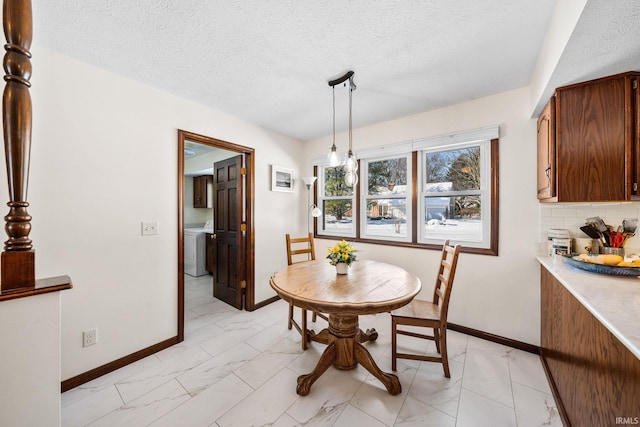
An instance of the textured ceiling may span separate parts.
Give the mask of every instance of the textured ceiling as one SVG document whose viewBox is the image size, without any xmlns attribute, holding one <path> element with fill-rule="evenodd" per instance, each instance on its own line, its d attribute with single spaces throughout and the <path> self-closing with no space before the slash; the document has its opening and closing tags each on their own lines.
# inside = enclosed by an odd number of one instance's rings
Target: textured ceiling
<svg viewBox="0 0 640 427">
<path fill-rule="evenodd" d="M 356 0 L 344 1 L 290 0 L 34 0 L 34 45 L 38 45 L 231 114 L 303 141 L 331 133 L 331 89 L 326 82 L 350 70 L 355 70 L 354 127 L 404 116 L 529 85 L 557 0 Z M 556 69 L 552 79 L 567 81 L 576 78 L 576 68 L 582 74 L 593 72 L 593 60 L 620 63 L 611 57 L 635 53 L 635 62 L 640 56 L 636 42 L 631 48 L 593 50 L 589 24 L 600 26 L 601 13 L 623 3 L 637 24 L 639 1 L 617 0 L 613 3 L 608 0 L 590 0 L 592 22 L 578 23 L 581 38 L 563 56 L 566 70 Z M 336 87 L 337 131 L 346 128 L 347 88 Z M 626 41 L 617 26 L 630 18 L 611 16 L 613 29 L 603 29 L 604 34 L 618 31 L 606 43 Z M 638 32 L 626 26 L 624 31 Z"/>
</svg>

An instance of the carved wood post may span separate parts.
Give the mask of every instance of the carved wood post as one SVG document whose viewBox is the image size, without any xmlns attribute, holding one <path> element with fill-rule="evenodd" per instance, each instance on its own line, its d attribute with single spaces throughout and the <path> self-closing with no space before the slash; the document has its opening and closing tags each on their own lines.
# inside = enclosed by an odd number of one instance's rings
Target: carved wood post
<svg viewBox="0 0 640 427">
<path fill-rule="evenodd" d="M 5 48 L 4 65 L 6 83 L 3 95 L 3 114 L 5 157 L 10 201 L 8 202 L 9 212 L 5 217 L 5 229 L 9 238 L 5 243 L 1 257 L 0 274 L 0 290 L 4 291 L 35 286 L 35 256 L 29 236 L 31 229 L 31 217 L 27 211 L 27 195 L 31 140 L 32 120 L 32 107 L 30 94 L 31 58 L 30 50 L 32 39 L 32 9 L 30 0 L 3 0 L 3 24 L 6 41 Z"/>
</svg>

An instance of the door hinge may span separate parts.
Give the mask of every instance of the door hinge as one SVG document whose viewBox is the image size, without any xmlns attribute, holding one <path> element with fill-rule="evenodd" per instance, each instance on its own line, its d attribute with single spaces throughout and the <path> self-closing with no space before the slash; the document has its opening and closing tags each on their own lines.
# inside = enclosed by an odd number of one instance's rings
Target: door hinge
<svg viewBox="0 0 640 427">
<path fill-rule="evenodd" d="M 634 80 L 632 86 L 632 88 L 635 89 L 633 90 L 638 89 L 638 80 Z"/>
<path fill-rule="evenodd" d="M 247 285 L 246 280 L 242 280 L 240 283 L 241 287 L 241 289 L 245 289 Z"/>
<path fill-rule="evenodd" d="M 240 230 L 241 232 L 245 232 L 247 231 L 247 227 L 246 223 L 241 223 L 240 226 Z"/>
<path fill-rule="evenodd" d="M 636 193 L 637 193 L 638 189 L 638 183 L 636 182 L 637 183 L 633 183 L 633 192 Z"/>
<path fill-rule="evenodd" d="M 246 168 L 242 167 L 240 169 L 240 175 L 246 175 L 247 171 L 246 173 Z"/>
</svg>

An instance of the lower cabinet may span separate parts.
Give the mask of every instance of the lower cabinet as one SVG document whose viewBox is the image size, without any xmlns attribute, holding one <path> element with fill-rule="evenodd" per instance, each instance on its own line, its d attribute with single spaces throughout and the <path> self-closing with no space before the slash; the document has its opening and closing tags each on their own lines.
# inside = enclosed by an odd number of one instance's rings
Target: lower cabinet
<svg viewBox="0 0 640 427">
<path fill-rule="evenodd" d="M 640 420 L 640 359 L 629 350 L 545 268 L 541 266 L 541 356 L 552 386 L 564 423 L 575 427 L 588 426 L 613 426 L 623 424 L 638 424 Z"/>
</svg>

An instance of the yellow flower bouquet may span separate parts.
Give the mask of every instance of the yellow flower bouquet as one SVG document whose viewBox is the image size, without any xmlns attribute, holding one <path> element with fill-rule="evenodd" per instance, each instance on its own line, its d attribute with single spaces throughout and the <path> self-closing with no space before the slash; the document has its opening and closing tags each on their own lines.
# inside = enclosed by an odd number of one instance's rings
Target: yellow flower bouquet
<svg viewBox="0 0 640 427">
<path fill-rule="evenodd" d="M 330 260 L 330 265 L 336 265 L 339 263 L 343 263 L 350 266 L 352 262 L 355 262 L 357 258 L 355 252 L 358 252 L 352 245 L 348 243 L 344 240 L 343 240 L 331 248 L 327 248 L 327 256 L 326 258 Z"/>
</svg>

